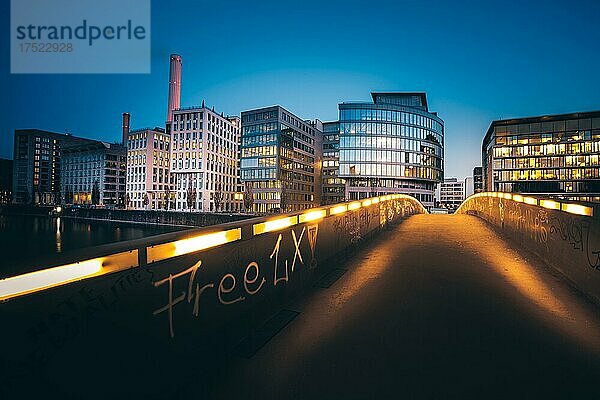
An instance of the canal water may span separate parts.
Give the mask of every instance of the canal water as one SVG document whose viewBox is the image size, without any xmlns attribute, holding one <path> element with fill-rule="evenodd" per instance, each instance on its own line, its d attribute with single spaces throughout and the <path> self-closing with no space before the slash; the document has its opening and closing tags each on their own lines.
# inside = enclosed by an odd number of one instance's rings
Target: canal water
<svg viewBox="0 0 600 400">
<path fill-rule="evenodd" d="M 121 241 L 136 239 L 163 233 L 186 229 L 185 227 L 139 224 L 123 222 L 88 220 L 81 220 L 43 216 L 5 215 L 0 215 L 0 279 L 18 274 L 35 270 L 51 265 L 54 256 L 80 248 Z"/>
</svg>

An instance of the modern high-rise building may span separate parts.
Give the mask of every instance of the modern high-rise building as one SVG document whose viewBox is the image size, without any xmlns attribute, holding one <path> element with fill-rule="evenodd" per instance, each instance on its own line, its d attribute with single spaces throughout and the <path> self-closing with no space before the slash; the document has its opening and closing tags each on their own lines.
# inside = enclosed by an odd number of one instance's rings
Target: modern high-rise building
<svg viewBox="0 0 600 400">
<path fill-rule="evenodd" d="M 323 155 L 322 178 L 322 204 L 336 204 L 345 200 L 345 180 L 339 177 L 339 145 L 340 141 L 339 128 L 340 125 L 338 121 L 333 122 L 327 122 L 323 123 Z"/>
<path fill-rule="evenodd" d="M 274 106 L 242 112 L 241 181 L 248 186 L 245 195 L 253 194 L 253 211 L 261 213 L 280 212 L 288 212 L 310 208 L 321 204 L 322 124 L 318 121 L 312 122 L 303 120 L 280 106 Z"/>
<path fill-rule="evenodd" d="M 339 158 L 340 170 L 339 177 L 345 180 L 345 198 L 351 200 L 389 193 L 404 193 L 416 197 L 427 207 L 433 206 L 435 186 L 443 180 L 444 121 L 434 112 L 429 111 L 425 92 L 418 93 L 372 93 L 373 102 L 352 102 L 339 104 L 340 128 L 340 154 Z"/>
<path fill-rule="evenodd" d="M 62 151 L 61 174 L 61 191 L 64 197 L 63 202 L 67 204 L 86 204 L 120 208 L 125 207 L 126 185 L 126 165 L 127 151 L 125 147 L 120 144 L 113 144 L 91 140 L 84 144 L 66 148 Z"/>
<path fill-rule="evenodd" d="M 239 117 L 225 117 L 202 105 L 200 106 L 173 110 L 173 120 L 169 127 L 171 135 L 171 148 L 170 155 L 171 165 L 170 172 L 174 175 L 175 209 L 182 210 L 210 212 L 219 211 L 242 211 L 241 189 L 238 182 L 239 171 L 239 150 L 241 123 Z"/>
<path fill-rule="evenodd" d="M 63 148 L 91 142 L 90 140 L 69 135 L 34 129 L 26 129 L 22 130 L 15 130 L 14 137 L 13 166 L 13 202 L 23 204 L 55 205 L 60 203 L 62 198 L 61 189 L 61 157 Z"/>
<path fill-rule="evenodd" d="M 440 197 L 439 201 L 441 206 L 450 210 L 456 210 L 465 199 L 465 188 L 464 181 L 460 181 L 456 178 L 446 178 L 440 185 Z"/>
<path fill-rule="evenodd" d="M 522 118 L 493 121 L 485 136 L 482 146 L 484 184 L 487 191 L 496 191 L 538 194 L 590 201 L 600 201 L 600 111 Z"/>
<path fill-rule="evenodd" d="M 156 127 L 133 130 L 128 133 L 127 148 L 127 187 L 126 202 L 127 208 L 138 209 L 174 209 L 172 178 L 169 172 L 171 135 L 167 134 L 163 128 Z"/>
<path fill-rule="evenodd" d="M 473 175 L 474 193 L 479 193 L 483 191 L 484 190 L 483 181 L 483 171 L 482 167 L 478 166 L 479 167 L 474 167 L 473 171 Z"/>
</svg>

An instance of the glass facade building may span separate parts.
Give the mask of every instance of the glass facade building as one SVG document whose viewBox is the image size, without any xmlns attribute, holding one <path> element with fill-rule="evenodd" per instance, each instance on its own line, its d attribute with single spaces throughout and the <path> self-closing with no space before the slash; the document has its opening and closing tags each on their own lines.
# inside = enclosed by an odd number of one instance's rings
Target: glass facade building
<svg viewBox="0 0 600 400">
<path fill-rule="evenodd" d="M 484 183 L 486 190 L 550 195 L 572 199 L 600 201 L 600 111 L 503 120 L 492 122 L 483 141 L 482 147 Z"/>
<path fill-rule="evenodd" d="M 322 186 L 323 190 L 322 199 L 322 204 L 335 204 L 345 201 L 345 180 L 339 176 L 339 145 L 340 141 L 339 128 L 339 121 L 323 123 L 323 147 Z"/>
<path fill-rule="evenodd" d="M 320 205 L 321 199 L 322 130 L 322 125 L 319 121 L 313 122 L 304 121 L 280 106 L 269 107 L 242 112 L 242 132 L 240 165 L 242 182 L 245 186 L 244 195 L 253 195 L 252 207 L 254 212 L 263 213 L 296 211 Z"/>
<path fill-rule="evenodd" d="M 429 112 L 425 93 L 372 93 L 373 103 L 340 103 L 339 108 L 340 125 L 339 160 L 339 177 L 344 180 L 346 200 L 354 200 L 387 193 L 405 193 L 415 197 L 428 207 L 433 206 L 436 183 L 441 183 L 443 178 L 444 122 L 434 112 Z"/>
</svg>

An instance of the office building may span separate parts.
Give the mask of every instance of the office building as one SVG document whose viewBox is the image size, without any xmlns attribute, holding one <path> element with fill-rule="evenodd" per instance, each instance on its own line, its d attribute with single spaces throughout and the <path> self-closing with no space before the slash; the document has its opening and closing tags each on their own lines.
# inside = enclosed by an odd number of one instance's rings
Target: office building
<svg viewBox="0 0 600 400">
<path fill-rule="evenodd" d="M 456 210 L 465 199 L 465 186 L 463 181 L 460 181 L 456 178 L 446 178 L 440 185 L 440 197 L 439 201 L 441 207 L 446 208 L 451 211 Z"/>
<path fill-rule="evenodd" d="M 334 204 L 345 201 L 345 180 L 339 177 L 339 144 L 340 140 L 339 131 L 339 121 L 323 123 L 323 154 L 322 177 L 322 204 Z"/>
<path fill-rule="evenodd" d="M 600 111 L 596 111 L 492 121 L 482 144 L 484 186 L 487 191 L 497 191 L 556 196 L 572 199 L 595 201 L 600 201 Z"/>
<path fill-rule="evenodd" d="M 8 204 L 12 202 L 12 191 L 13 169 L 13 161 L 8 159 L 0 159 L 0 204 Z"/>
<path fill-rule="evenodd" d="M 120 144 L 111 144 L 99 141 L 90 141 L 84 144 L 66 148 L 62 151 L 61 174 L 61 191 L 64 197 L 63 202 L 67 204 L 77 204 L 94 205 L 115 208 L 125 208 L 126 184 L 126 164 L 127 152 L 125 147 Z"/>
<path fill-rule="evenodd" d="M 173 110 L 173 121 L 168 125 L 171 133 L 170 170 L 174 178 L 175 210 L 200 211 L 206 212 L 225 211 L 242 211 L 241 189 L 239 185 L 239 148 L 241 124 L 239 117 L 225 117 L 204 106 L 200 106 Z"/>
<path fill-rule="evenodd" d="M 483 170 L 481 166 L 480 166 L 473 168 L 473 177 L 474 193 L 479 193 L 483 191 L 484 190 L 483 181 Z"/>
<path fill-rule="evenodd" d="M 72 136 L 68 134 L 63 134 L 34 129 L 26 129 L 22 130 L 15 130 L 14 136 L 13 165 L 13 202 L 21 204 L 28 204 L 51 205 L 60 204 L 62 199 L 60 177 L 62 148 L 91 142 L 87 139 Z"/>
<path fill-rule="evenodd" d="M 288 212 L 305 209 L 320 205 L 321 201 L 322 127 L 320 121 L 311 122 L 303 120 L 280 106 L 274 106 L 242 112 L 241 175 L 242 182 L 249 187 L 248 191 L 253 197 L 253 211 L 261 213 Z"/>
<path fill-rule="evenodd" d="M 174 195 L 171 176 L 169 173 L 171 136 L 165 132 L 164 128 L 156 127 L 152 129 L 150 128 L 139 129 L 128 132 L 127 149 L 127 170 L 126 203 L 128 209 L 174 209 L 173 199 Z"/>
<path fill-rule="evenodd" d="M 339 104 L 340 128 L 340 168 L 339 177 L 345 180 L 345 199 L 354 200 L 389 193 L 402 193 L 412 195 L 418 199 L 427 207 L 433 206 L 435 185 L 443 180 L 444 123 L 435 112 L 429 111 L 425 93 L 372 93 L 373 102 L 352 102 Z"/>
</svg>

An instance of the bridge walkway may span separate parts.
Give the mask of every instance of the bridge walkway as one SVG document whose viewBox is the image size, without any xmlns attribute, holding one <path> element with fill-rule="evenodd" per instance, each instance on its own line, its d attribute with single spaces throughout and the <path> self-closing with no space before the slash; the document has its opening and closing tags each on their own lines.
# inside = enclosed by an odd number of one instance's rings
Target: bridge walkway
<svg viewBox="0 0 600 400">
<path fill-rule="evenodd" d="M 295 398 L 524 398 L 600 398 L 600 314 L 597 308 L 534 256 L 503 239 L 479 218 L 466 215 L 415 215 L 380 235 L 370 245 L 339 266 L 346 272 L 328 288 L 318 288 L 288 307 L 300 313 L 289 324 L 249 358 L 236 357 L 211 393 L 211 397 L 256 399 Z M 193 385 L 183 389 L 185 396 L 194 394 Z"/>
</svg>

